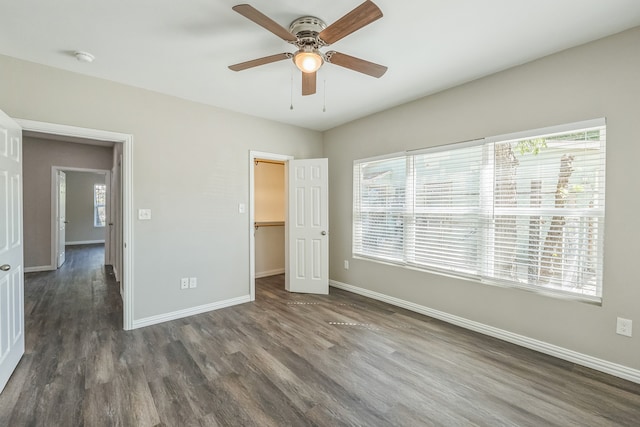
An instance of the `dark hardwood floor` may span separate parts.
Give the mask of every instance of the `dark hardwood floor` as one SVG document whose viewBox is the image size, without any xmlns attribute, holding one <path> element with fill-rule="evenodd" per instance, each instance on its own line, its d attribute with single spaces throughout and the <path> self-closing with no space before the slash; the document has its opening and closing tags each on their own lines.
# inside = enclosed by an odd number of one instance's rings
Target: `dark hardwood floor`
<svg viewBox="0 0 640 427">
<path fill-rule="evenodd" d="M 329 297 L 284 292 L 283 275 L 258 280 L 256 302 L 127 332 L 122 330 L 121 302 L 116 283 L 102 265 L 103 247 L 69 247 L 66 264 L 58 271 L 25 275 L 26 353 L 0 397 L 0 426 L 312 426 L 462 426 L 471 425 L 494 426 L 587 426 L 640 425 L 640 386 L 354 294 L 332 288 Z"/>
</svg>

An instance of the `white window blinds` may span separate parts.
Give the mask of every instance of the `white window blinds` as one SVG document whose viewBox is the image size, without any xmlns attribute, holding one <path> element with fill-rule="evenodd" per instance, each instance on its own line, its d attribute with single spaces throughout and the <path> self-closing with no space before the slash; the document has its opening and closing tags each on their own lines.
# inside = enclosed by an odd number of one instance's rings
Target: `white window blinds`
<svg viewBox="0 0 640 427">
<path fill-rule="evenodd" d="M 599 300 L 602 292 L 605 154 L 606 128 L 602 119 L 461 144 L 456 144 L 407 154 L 354 162 L 354 255 L 500 284 L 578 295 L 586 299 Z"/>
<path fill-rule="evenodd" d="M 405 204 L 407 181 L 407 156 L 402 156 L 354 163 L 354 222 L 353 235 L 354 247 L 358 247 L 358 255 L 367 256 L 390 262 L 402 262 L 404 258 L 404 238 Z"/>
<path fill-rule="evenodd" d="M 450 270 L 466 274 L 477 275 L 480 268 L 478 252 L 479 248 L 477 236 L 482 220 L 480 181 L 478 178 L 482 172 L 483 147 L 478 145 L 440 151 L 428 152 L 411 156 L 413 160 L 413 227 L 412 234 L 413 250 L 408 253 L 408 263 L 438 269 Z"/>
</svg>

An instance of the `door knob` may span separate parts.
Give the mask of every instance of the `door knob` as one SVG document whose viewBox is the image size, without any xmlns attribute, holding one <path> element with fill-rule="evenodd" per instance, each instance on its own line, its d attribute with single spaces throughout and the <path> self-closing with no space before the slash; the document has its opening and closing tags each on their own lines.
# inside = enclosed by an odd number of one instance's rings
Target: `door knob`
<svg viewBox="0 0 640 427">
<path fill-rule="evenodd" d="M 321 231 L 321 235 L 323 235 L 323 236 L 327 234 L 327 232 L 325 231 Z"/>
<path fill-rule="evenodd" d="M 5 271 L 9 271 L 11 268 L 12 267 L 8 264 L 4 264 L 0 266 L 0 270 Z"/>
</svg>

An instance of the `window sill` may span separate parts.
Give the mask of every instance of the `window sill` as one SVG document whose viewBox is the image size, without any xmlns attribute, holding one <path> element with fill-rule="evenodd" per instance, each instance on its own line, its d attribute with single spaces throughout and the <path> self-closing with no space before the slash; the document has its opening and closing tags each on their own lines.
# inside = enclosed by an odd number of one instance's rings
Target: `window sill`
<svg viewBox="0 0 640 427">
<path fill-rule="evenodd" d="M 444 270 L 440 270 L 433 268 L 420 267 L 400 262 L 386 261 L 360 255 L 352 254 L 353 259 L 362 260 L 395 267 L 453 278 L 491 286 L 519 290 L 538 294 L 558 299 L 577 302 L 585 303 L 598 306 L 602 306 L 602 297 L 583 295 L 557 289 L 539 286 L 530 286 L 523 284 L 517 284 L 473 276 L 453 273 Z"/>
</svg>

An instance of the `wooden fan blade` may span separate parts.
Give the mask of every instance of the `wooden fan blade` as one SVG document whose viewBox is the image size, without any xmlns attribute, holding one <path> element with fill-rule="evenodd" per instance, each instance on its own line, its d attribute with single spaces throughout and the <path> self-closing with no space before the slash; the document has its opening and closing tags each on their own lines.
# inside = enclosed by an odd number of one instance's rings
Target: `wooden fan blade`
<svg viewBox="0 0 640 427">
<path fill-rule="evenodd" d="M 291 58 L 293 56 L 289 53 L 281 53 L 244 62 L 232 65 L 228 67 L 230 69 L 234 71 L 241 71 L 250 68 L 275 62 L 282 60 Z"/>
<path fill-rule="evenodd" d="M 233 10 L 266 29 L 286 41 L 293 42 L 297 41 L 296 36 L 292 34 L 286 29 L 248 4 L 241 4 L 232 7 Z"/>
<path fill-rule="evenodd" d="M 302 75 L 302 94 L 303 96 L 315 94 L 316 92 L 316 72 L 311 73 L 307 73 L 303 72 Z"/>
<path fill-rule="evenodd" d="M 358 58 L 334 51 L 331 51 L 326 54 L 327 61 L 332 64 L 338 65 L 352 70 L 378 78 L 384 75 L 388 68 L 384 66 L 377 64 Z"/>
<path fill-rule="evenodd" d="M 352 33 L 382 17 L 383 15 L 380 9 L 372 1 L 368 0 L 335 22 L 319 33 L 319 38 L 327 45 L 332 44 Z"/>
</svg>

